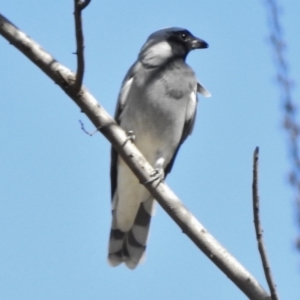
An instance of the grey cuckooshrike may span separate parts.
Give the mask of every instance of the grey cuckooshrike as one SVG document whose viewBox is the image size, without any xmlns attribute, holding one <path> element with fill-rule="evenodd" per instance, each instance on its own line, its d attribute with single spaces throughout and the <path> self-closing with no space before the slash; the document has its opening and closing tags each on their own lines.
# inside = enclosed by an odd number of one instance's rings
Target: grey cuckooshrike
<svg viewBox="0 0 300 300">
<path fill-rule="evenodd" d="M 185 62 L 188 53 L 195 49 L 208 48 L 208 43 L 192 35 L 188 30 L 180 28 L 168 28 L 157 31 L 150 35 L 140 52 L 137 60 L 129 70 L 124 80 L 120 91 L 115 115 L 115 119 L 126 132 L 133 131 L 135 138 L 134 143 L 153 167 L 167 175 L 171 170 L 176 156 L 181 145 L 192 131 L 195 120 L 197 103 L 197 92 L 209 97 L 210 93 L 198 82 L 193 71 Z M 112 224 L 110 236 L 108 261 L 111 266 L 116 266 L 124 262 L 130 269 L 134 269 L 142 260 L 145 252 L 151 217 L 153 215 L 154 199 L 146 189 L 138 180 L 113 147 L 111 153 L 111 186 L 112 208 Z"/>
</svg>

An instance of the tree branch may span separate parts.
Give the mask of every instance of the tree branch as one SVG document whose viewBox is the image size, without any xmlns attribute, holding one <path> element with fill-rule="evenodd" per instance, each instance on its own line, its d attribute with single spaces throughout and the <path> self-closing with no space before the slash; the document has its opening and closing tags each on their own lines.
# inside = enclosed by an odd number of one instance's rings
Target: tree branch
<svg viewBox="0 0 300 300">
<path fill-rule="evenodd" d="M 258 181 L 258 167 L 259 153 L 259 149 L 257 146 L 254 152 L 253 165 L 253 182 L 252 186 L 253 204 L 253 209 L 255 229 L 258 246 L 259 251 L 261 258 L 264 271 L 267 282 L 270 289 L 271 293 L 272 300 L 279 300 L 276 289 L 276 286 L 273 280 L 271 270 L 266 251 L 264 244 L 263 236 L 263 232 L 260 220 L 259 209 L 259 204 Z"/>
<path fill-rule="evenodd" d="M 87 7 L 91 1 L 92 0 L 77 0 L 78 4 L 78 5 L 82 11 L 84 9 Z"/>
<path fill-rule="evenodd" d="M 70 70 L 58 62 L 39 45 L 27 36 L 4 17 L 0 13 L 0 32 L 6 39 L 26 56 L 55 82 L 62 88 L 65 93 L 73 99 L 73 100 L 88 117 L 99 131 L 109 140 L 133 172 L 141 182 L 145 182 L 150 181 L 153 171 L 152 167 L 138 150 L 132 142 L 128 141 L 126 133 L 119 127 L 111 116 L 105 111 L 91 94 L 82 86 L 79 93 L 74 90 L 73 83 L 76 76 Z M 262 288 L 255 278 L 219 243 L 215 239 L 189 211 L 185 207 L 165 183 L 158 183 L 154 180 L 145 186 L 153 196 L 190 239 L 205 253 L 207 257 L 227 275 L 250 299 L 261 300 L 269 300 L 270 298 L 266 291 Z"/>
<path fill-rule="evenodd" d="M 284 29 L 281 23 L 280 17 L 282 10 L 279 6 L 276 0 L 265 0 L 264 2 L 267 10 L 270 33 L 269 35 L 270 43 L 272 49 L 276 74 L 275 73 L 280 95 L 281 106 L 283 110 L 283 127 L 287 137 L 286 141 L 290 162 L 289 182 L 294 192 L 298 217 L 297 215 L 298 226 L 300 226 L 300 134 L 299 111 L 299 107 L 298 102 L 293 95 L 293 89 L 295 85 L 295 82 L 290 74 L 288 61 L 286 53 L 287 47 L 287 43 L 284 37 Z M 295 243 L 300 251 L 300 237 L 298 234 L 298 241 Z"/>
<path fill-rule="evenodd" d="M 83 1 L 79 0 L 74 0 L 74 16 L 75 22 L 76 42 L 77 48 L 76 52 L 77 58 L 77 68 L 76 77 L 73 88 L 75 93 L 79 92 L 82 85 L 84 73 L 84 66 L 85 68 L 84 59 L 84 40 L 82 26 L 82 22 L 81 13 L 83 9 L 87 7 L 87 6 L 90 2 L 90 0 Z"/>
</svg>

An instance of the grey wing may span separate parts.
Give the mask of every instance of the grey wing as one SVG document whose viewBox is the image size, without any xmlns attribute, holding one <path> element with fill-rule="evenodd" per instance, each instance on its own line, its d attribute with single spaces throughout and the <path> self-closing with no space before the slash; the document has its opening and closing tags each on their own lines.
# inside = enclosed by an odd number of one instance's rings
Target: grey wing
<svg viewBox="0 0 300 300">
<path fill-rule="evenodd" d="M 136 64 L 135 62 L 128 71 L 122 83 L 122 84 L 118 98 L 118 100 L 116 109 L 115 114 L 115 119 L 119 125 L 119 118 L 122 111 L 126 103 L 129 93 L 133 80 L 134 75 L 134 71 Z"/>
<path fill-rule="evenodd" d="M 118 124 L 120 124 L 120 116 L 124 107 L 125 106 L 133 80 L 133 72 L 135 65 L 135 63 L 128 71 L 122 83 L 122 84 L 118 98 L 117 106 L 116 108 L 115 115 L 115 119 Z M 116 189 L 117 177 L 117 155 L 118 157 L 117 151 L 113 148 L 115 147 L 111 147 L 111 174 L 110 172 L 111 180 L 111 198 L 113 201 L 114 194 Z"/>
<path fill-rule="evenodd" d="M 187 106 L 186 115 L 185 121 L 180 142 L 176 150 L 172 159 L 165 169 L 165 175 L 167 175 L 171 170 L 177 154 L 181 145 L 192 132 L 195 122 L 196 114 L 198 99 L 197 95 L 199 82 L 197 85 L 190 95 L 190 99 Z"/>
<path fill-rule="evenodd" d="M 197 106 L 198 100 L 197 93 L 199 93 L 206 97 L 211 97 L 211 95 L 209 91 L 205 89 L 203 85 L 199 82 L 197 82 L 196 88 L 192 92 L 190 96 L 190 100 L 187 107 L 186 116 L 185 122 L 182 134 L 181 140 L 170 163 L 166 166 L 165 171 L 165 175 L 167 175 L 171 170 L 177 154 L 181 145 L 192 132 L 195 123 Z"/>
<path fill-rule="evenodd" d="M 185 124 L 183 130 L 183 132 L 180 144 L 182 144 L 189 135 L 191 135 L 192 131 L 194 127 L 196 117 L 196 113 L 198 101 L 197 93 L 201 94 L 205 97 L 211 97 L 211 96 L 210 92 L 206 89 L 204 87 L 200 82 L 197 82 L 197 84 L 196 89 L 192 92 L 190 96 L 190 100 L 187 107 Z"/>
</svg>

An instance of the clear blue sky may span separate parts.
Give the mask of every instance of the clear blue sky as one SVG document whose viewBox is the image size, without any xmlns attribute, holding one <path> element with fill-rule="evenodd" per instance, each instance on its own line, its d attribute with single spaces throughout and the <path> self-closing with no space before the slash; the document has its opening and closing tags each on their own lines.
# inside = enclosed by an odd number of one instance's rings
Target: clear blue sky
<svg viewBox="0 0 300 300">
<path fill-rule="evenodd" d="M 1 300 L 125 299 L 220 300 L 247 299 L 194 245 L 159 206 L 152 224 L 146 261 L 132 272 L 123 266 L 116 268 L 109 267 L 106 260 L 110 221 L 109 143 L 100 134 L 90 137 L 81 132 L 78 120 L 83 120 L 88 130 L 93 130 L 93 126 L 66 95 L 24 56 L 0 36 L 0 100 L 0 296 Z M 300 253 L 295 251 L 294 242 L 297 231 L 293 194 L 287 182 L 289 167 L 285 136 L 282 127 L 282 113 L 269 44 L 267 43 L 268 29 L 264 1 L 156 1 L 107 1 L 93 1 L 84 12 L 84 23 L 86 54 L 86 70 L 84 83 L 106 109 L 113 114 L 117 96 L 123 77 L 149 34 L 163 27 L 175 26 L 184 27 L 209 43 L 210 49 L 192 52 L 187 59 L 202 83 L 213 94 L 211 99 L 201 98 L 194 132 L 181 149 L 172 172 L 167 181 L 185 204 L 214 236 L 266 287 L 254 235 L 251 198 L 252 154 L 255 147 L 260 146 L 260 182 L 261 210 L 266 245 L 281 299 L 297 300 L 300 296 Z M 14 23 L 37 41 L 58 60 L 72 69 L 76 69 L 73 15 L 73 1 L 10 0 L 1 2 L 1 12 Z M 284 13 L 281 19 L 287 44 L 292 77 L 299 83 L 300 60 L 299 1 L 287 0 L 284 4 Z M 299 88 L 295 87 L 294 96 L 299 100 Z"/>
</svg>

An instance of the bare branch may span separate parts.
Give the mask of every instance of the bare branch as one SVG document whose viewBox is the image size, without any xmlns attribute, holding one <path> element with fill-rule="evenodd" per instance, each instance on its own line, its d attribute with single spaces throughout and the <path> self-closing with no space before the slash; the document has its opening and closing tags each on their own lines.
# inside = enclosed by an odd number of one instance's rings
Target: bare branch
<svg viewBox="0 0 300 300">
<path fill-rule="evenodd" d="M 289 182 L 294 191 L 298 213 L 298 223 L 300 226 L 300 207 L 299 203 L 300 195 L 300 125 L 296 118 L 299 118 L 297 100 L 293 99 L 293 92 L 294 82 L 290 76 L 288 61 L 286 55 L 287 44 L 284 39 L 283 30 L 280 20 L 280 15 L 282 11 L 278 5 L 277 0 L 264 0 L 267 9 L 270 33 L 270 44 L 272 49 L 277 83 L 279 89 L 280 95 L 281 106 L 283 110 L 283 118 L 282 122 L 287 138 L 287 148 L 291 164 L 289 178 Z"/>
<path fill-rule="evenodd" d="M 261 257 L 263 267 L 266 279 L 271 292 L 271 296 L 272 300 L 279 300 L 276 289 L 276 286 L 273 280 L 271 270 L 265 248 L 264 243 L 263 236 L 263 232 L 260 220 L 259 209 L 259 203 L 258 180 L 258 169 L 259 153 L 259 149 L 257 146 L 254 152 L 253 165 L 253 182 L 252 186 L 253 204 L 253 209 L 255 229 L 259 252 Z"/>
<path fill-rule="evenodd" d="M 84 73 L 85 64 L 84 63 L 84 40 L 82 26 L 82 22 L 81 13 L 84 8 L 90 3 L 90 0 L 83 1 L 79 0 L 74 0 L 74 16 L 75 22 L 76 42 L 77 48 L 76 52 L 77 58 L 77 68 L 76 77 L 73 88 L 75 93 L 78 93 L 80 90 L 82 85 Z"/>
<path fill-rule="evenodd" d="M 0 33 L 13 45 L 18 49 L 62 88 L 64 92 L 74 100 L 74 101 L 100 131 L 112 144 L 126 163 L 141 182 L 146 182 L 150 180 L 154 170 L 135 146 L 132 142 L 128 141 L 126 133 L 119 127 L 111 116 L 105 111 L 91 94 L 82 86 L 79 93 L 74 92 L 73 84 L 75 76 L 70 70 L 58 62 L 39 45 L 27 36 L 4 17 L 0 15 Z M 144 185 L 163 208 L 178 225 L 187 236 L 205 253 L 207 257 L 227 275 L 250 299 L 261 300 L 270 300 L 269 296 L 252 275 L 221 245 L 185 207 L 178 198 L 164 182 L 157 184 L 157 180 Z"/>
<path fill-rule="evenodd" d="M 87 7 L 91 1 L 92 0 L 77 0 L 78 4 L 78 5 L 82 11 L 84 9 Z"/>
</svg>

